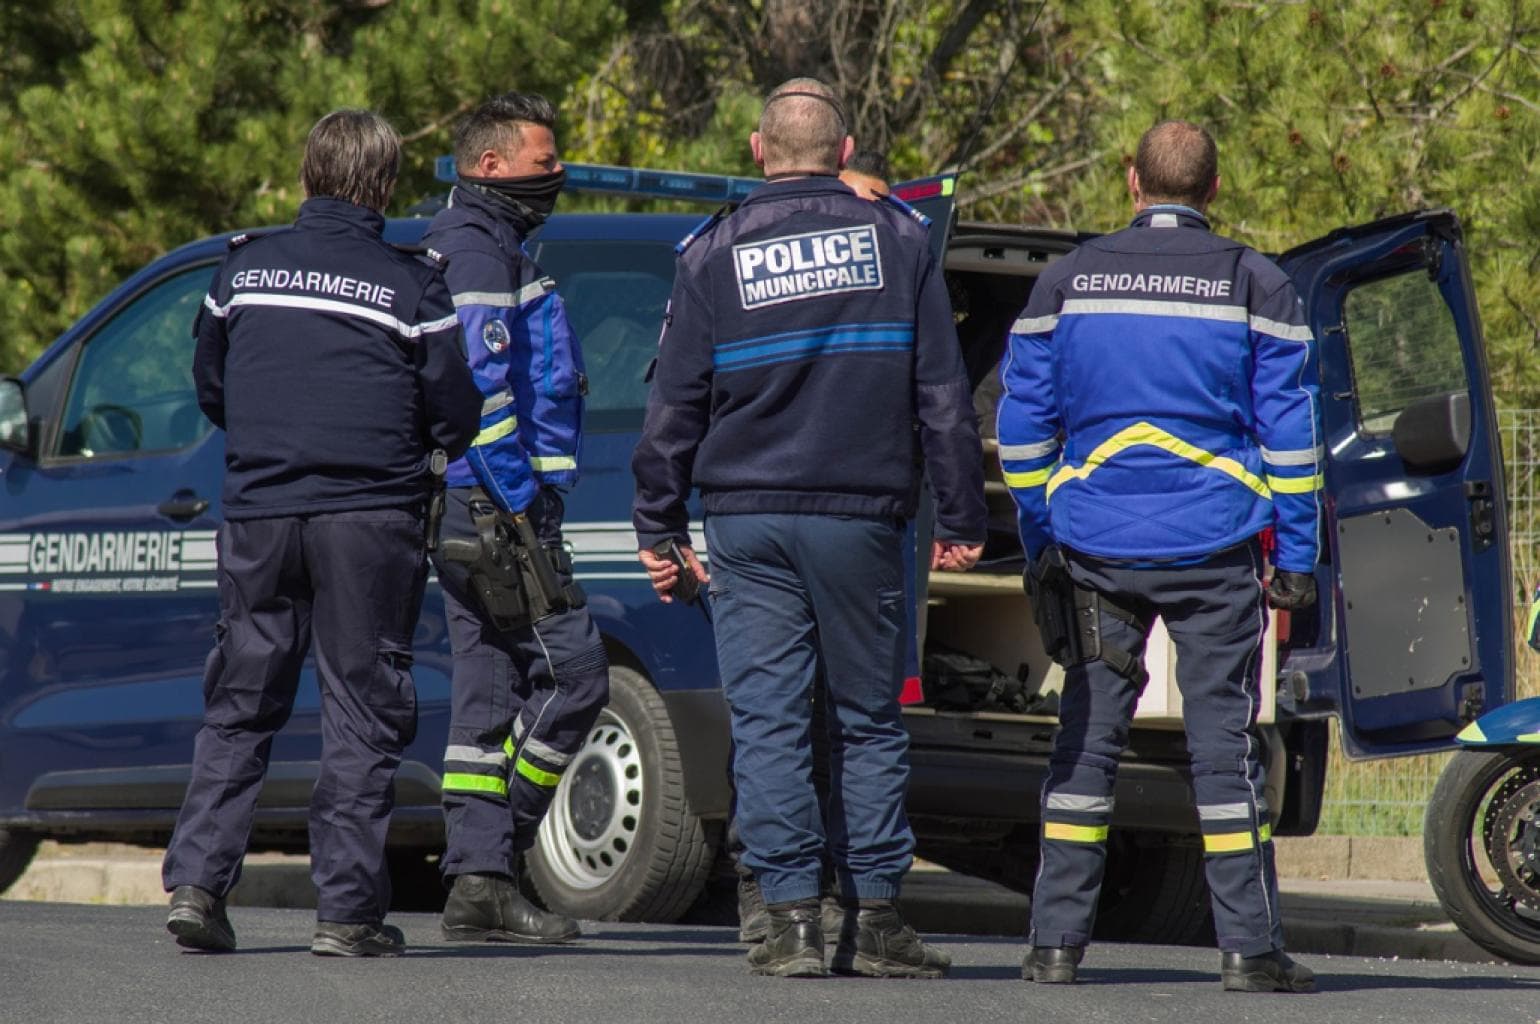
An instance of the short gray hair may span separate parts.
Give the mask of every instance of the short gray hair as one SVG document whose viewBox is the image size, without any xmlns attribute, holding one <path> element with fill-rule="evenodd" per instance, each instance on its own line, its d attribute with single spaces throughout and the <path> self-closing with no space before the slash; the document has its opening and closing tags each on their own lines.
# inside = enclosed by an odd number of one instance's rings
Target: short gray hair
<svg viewBox="0 0 1540 1024">
<path fill-rule="evenodd" d="M 790 79 L 774 89 L 766 99 L 758 126 L 763 156 L 767 171 L 795 171 L 833 173 L 837 171 L 842 148 L 847 132 L 844 110 L 832 89 L 817 79 L 804 77 Z"/>
<path fill-rule="evenodd" d="M 375 112 L 359 109 L 341 109 L 325 115 L 314 126 L 308 136 L 299 178 L 308 197 L 335 197 L 382 213 L 393 192 L 401 164 L 401 139 L 389 122 Z"/>
</svg>

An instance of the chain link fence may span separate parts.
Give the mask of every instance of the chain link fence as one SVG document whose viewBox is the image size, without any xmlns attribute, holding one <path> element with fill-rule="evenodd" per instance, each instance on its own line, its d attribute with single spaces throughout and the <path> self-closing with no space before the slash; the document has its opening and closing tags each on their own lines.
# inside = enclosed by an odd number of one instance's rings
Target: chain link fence
<svg viewBox="0 0 1540 1024">
<path fill-rule="evenodd" d="M 1354 763 L 1342 756 L 1337 724 L 1334 720 L 1324 806 L 1318 833 L 1378 836 L 1421 835 L 1425 804 L 1451 753 Z M 1517 409 L 1499 411 L 1508 503 L 1510 546 L 1513 566 L 1517 696 L 1540 696 L 1540 657 L 1528 648 L 1522 635 L 1531 589 L 1540 575 L 1540 464 L 1540 409 Z"/>
</svg>

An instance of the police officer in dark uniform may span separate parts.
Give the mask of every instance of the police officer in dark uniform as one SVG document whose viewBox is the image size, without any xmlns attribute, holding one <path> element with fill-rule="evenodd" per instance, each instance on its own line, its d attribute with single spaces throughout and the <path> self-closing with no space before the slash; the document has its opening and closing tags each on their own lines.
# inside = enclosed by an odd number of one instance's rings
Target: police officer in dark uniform
<svg viewBox="0 0 1540 1024">
<path fill-rule="evenodd" d="M 1017 504 L 1040 617 L 1050 601 L 1095 611 L 1099 637 L 1086 636 L 1067 668 L 1054 751 L 1042 794 L 1041 855 L 1024 976 L 1036 982 L 1072 983 L 1090 933 L 1102 875 L 1117 765 L 1145 676 L 1141 660 L 1153 619 L 1162 618 L 1173 641 L 1225 990 L 1310 991 L 1314 975 L 1284 954 L 1270 824 L 1256 723 L 1266 605 L 1297 609 L 1314 603 L 1320 473 L 1316 358 L 1301 304 L 1286 274 L 1256 251 L 1211 233 L 1204 211 L 1219 189 L 1216 146 L 1205 130 L 1184 121 L 1166 121 L 1144 134 L 1127 179 L 1137 213 L 1130 228 L 1086 243 L 1043 272 L 1010 335 L 998 424 L 999 455 Z M 1263 531 L 1277 536 L 1271 583 L 1264 591 Z"/>
<path fill-rule="evenodd" d="M 750 146 L 767 179 L 728 217 L 699 233 L 680 257 L 641 440 L 633 457 L 640 557 L 663 601 L 670 601 L 681 569 L 708 581 L 691 547 L 685 502 L 694 484 L 705 504 L 718 663 L 732 716 L 738 827 L 769 911 L 768 936 L 748 954 L 751 971 L 778 976 L 825 975 L 825 938 L 818 905 L 822 853 L 831 853 L 848 911 L 830 941 L 834 971 L 879 976 L 940 977 L 950 964 L 946 954 L 922 943 L 894 904 L 914 846 L 904 812 L 907 739 L 898 704 L 907 641 L 902 552 L 904 521 L 915 514 L 922 452 L 937 500 L 936 567 L 967 569 L 977 559 L 986 528 L 977 428 L 942 278 L 914 212 L 895 203 L 861 200 L 835 176 L 853 148 L 841 108 L 826 85 L 794 78 L 770 94 Z M 831 729 L 831 789 L 826 833 L 811 780 L 810 695 L 820 673 L 825 681 Z"/>
<path fill-rule="evenodd" d="M 321 119 L 309 134 L 300 175 L 307 198 L 293 227 L 233 241 L 197 319 L 194 375 L 200 407 L 226 434 L 226 476 L 218 544 L 221 617 L 205 677 L 206 712 L 195 746 L 192 778 L 163 865 L 164 884 L 172 894 L 168 928 L 183 947 L 222 952 L 236 947 L 224 900 L 238 878 L 274 735 L 289 717 L 313 633 L 321 698 L 322 756 L 311 805 L 310 844 L 319 920 L 311 950 L 318 955 L 397 955 L 404 949 L 400 930 L 382 923 L 392 895 L 383 852 L 400 755 L 417 729 L 411 646 L 426 576 L 424 523 L 433 448 L 459 454 L 475 436 L 480 399 L 462 354 L 453 306 L 437 265 L 384 243 L 382 212 L 393 190 L 400 162 L 400 140 L 388 123 L 370 111 L 340 110 Z"/>
<path fill-rule="evenodd" d="M 571 563 L 562 546 L 563 490 L 577 483 L 585 377 L 581 350 L 555 286 L 523 248 L 528 237 L 551 213 L 565 178 L 554 138 L 555 110 L 539 95 L 510 92 L 485 101 L 457 127 L 454 152 L 459 178 L 446 209 L 434 218 L 424 242 L 447 257 L 446 271 L 480 398 L 480 431 L 468 453 L 449 466 L 445 539 L 476 537 L 475 518 L 525 516 L 551 559 L 560 583 L 573 595 Z M 575 920 L 539 909 L 517 891 L 516 859 L 532 845 L 557 787 L 608 698 L 608 664 L 599 633 L 581 599 L 535 623 L 502 629 L 475 595 L 466 564 L 434 556 L 444 595 L 454 657 L 452 713 L 442 786 L 448 846 L 440 866 L 451 889 L 441 924 L 446 937 L 454 941 L 567 942 L 580 936 Z"/>
</svg>

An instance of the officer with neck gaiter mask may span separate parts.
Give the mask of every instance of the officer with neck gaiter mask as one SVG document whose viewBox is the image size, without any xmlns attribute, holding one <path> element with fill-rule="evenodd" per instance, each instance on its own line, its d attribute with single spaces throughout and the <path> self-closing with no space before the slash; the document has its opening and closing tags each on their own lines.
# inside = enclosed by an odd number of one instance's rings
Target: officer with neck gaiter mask
<svg viewBox="0 0 1540 1024">
<path fill-rule="evenodd" d="M 571 561 L 562 555 L 563 492 L 577 481 L 585 377 L 581 350 L 554 285 L 523 249 L 527 237 L 550 215 L 566 177 L 555 146 L 553 107 L 541 96 L 509 92 L 481 103 L 456 129 L 454 152 L 459 177 L 447 209 L 436 215 L 423 242 L 446 258 L 445 274 L 464 335 L 465 349 L 482 398 L 480 432 L 466 456 L 448 465 L 443 537 L 476 540 L 475 517 L 526 515 L 564 585 L 571 591 Z M 466 564 L 435 555 L 454 656 L 452 712 L 442 786 L 447 846 L 441 865 L 449 891 L 442 931 L 450 941 L 569 942 L 580 936 L 576 921 L 538 909 L 517 891 L 516 858 L 530 847 L 564 773 L 608 698 L 608 667 L 598 631 L 581 603 L 511 631 L 500 629 L 478 601 Z"/>
</svg>

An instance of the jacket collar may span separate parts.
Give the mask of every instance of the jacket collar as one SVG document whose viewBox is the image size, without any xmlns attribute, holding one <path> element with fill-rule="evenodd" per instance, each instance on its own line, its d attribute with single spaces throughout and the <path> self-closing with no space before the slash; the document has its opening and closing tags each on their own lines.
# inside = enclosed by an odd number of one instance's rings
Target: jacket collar
<svg viewBox="0 0 1540 1024">
<path fill-rule="evenodd" d="M 333 227 L 342 226 L 377 237 L 383 234 L 384 218 L 381 213 L 344 200 L 328 197 L 313 197 L 302 202 L 296 224 L 308 227 Z"/>
<path fill-rule="evenodd" d="M 811 175 L 801 177 L 767 181 L 753 189 L 740 205 L 747 205 L 793 197 L 835 195 L 854 196 L 853 192 L 834 175 Z"/>
<path fill-rule="evenodd" d="M 512 236 L 513 245 L 517 247 L 523 245 L 524 239 L 507 211 L 496 202 L 477 190 L 458 184 L 452 188 L 449 199 L 450 208 L 463 210 L 489 222 Z"/>
<path fill-rule="evenodd" d="M 1210 231 L 1210 225 L 1203 213 L 1188 206 L 1173 204 L 1163 204 L 1148 207 L 1134 217 L 1131 226 L 1160 228 L 1179 227 L 1193 227 Z"/>
</svg>

